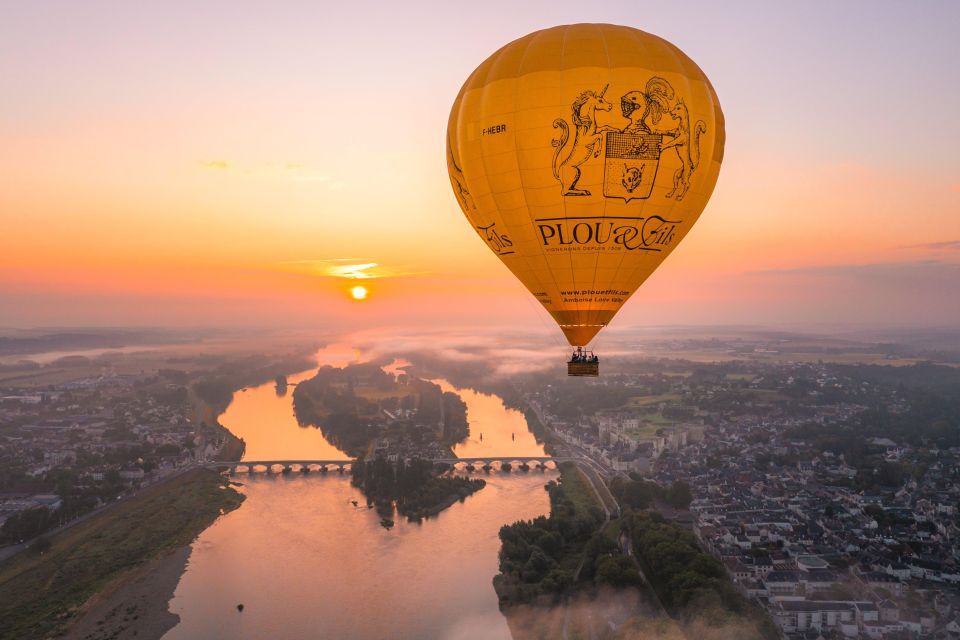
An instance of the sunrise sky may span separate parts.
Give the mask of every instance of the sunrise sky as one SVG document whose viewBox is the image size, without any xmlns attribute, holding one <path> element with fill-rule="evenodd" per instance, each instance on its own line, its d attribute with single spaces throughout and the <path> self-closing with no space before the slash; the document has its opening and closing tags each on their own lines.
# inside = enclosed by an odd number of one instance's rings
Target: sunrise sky
<svg viewBox="0 0 960 640">
<path fill-rule="evenodd" d="M 496 48 L 533 30 L 570 22 L 613 22 L 648 30 L 677 44 L 703 68 L 717 90 L 727 121 L 727 148 L 718 186 L 696 228 L 618 316 L 617 326 L 728 323 L 882 323 L 955 324 L 960 318 L 960 45 L 958 2 L 705 2 L 231 3 L 5 2 L 0 13 L 0 326 L 270 324 L 355 327 L 388 322 L 549 325 L 549 319 L 476 236 L 458 209 L 445 172 L 444 134 L 450 106 L 467 75 Z M 360 283 L 370 291 L 366 300 L 353 300 L 348 292 Z"/>
</svg>

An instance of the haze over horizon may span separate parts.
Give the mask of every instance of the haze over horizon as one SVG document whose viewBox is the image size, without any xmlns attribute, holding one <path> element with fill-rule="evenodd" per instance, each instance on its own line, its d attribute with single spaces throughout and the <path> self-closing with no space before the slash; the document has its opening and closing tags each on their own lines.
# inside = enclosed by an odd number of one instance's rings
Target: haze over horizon
<svg viewBox="0 0 960 640">
<path fill-rule="evenodd" d="M 643 8 L 622 1 L 585 10 L 576 3 L 485 4 L 466 7 L 291 4 L 234 11 L 233 5 L 173 3 L 153 8 L 94 2 L 75 6 L 7 5 L 0 13 L 0 139 L 4 140 L 0 169 L 6 177 L 0 200 L 0 326 L 199 325 L 357 327 L 514 325 L 556 332 L 549 317 L 476 238 L 460 212 L 445 173 L 444 134 L 448 111 L 464 79 L 491 51 L 529 31 L 567 22 L 623 22 L 670 39 L 697 61 L 715 85 L 727 120 L 727 154 L 714 197 L 691 234 L 618 315 L 610 329 L 681 324 L 949 326 L 960 318 L 960 132 L 955 116 L 960 98 L 953 65 L 960 55 L 953 28 L 960 20 L 960 4 L 931 2 L 920 11 L 895 3 L 714 6 L 705 2 Z M 359 283 L 370 291 L 366 300 L 352 300 L 347 291 Z"/>
</svg>

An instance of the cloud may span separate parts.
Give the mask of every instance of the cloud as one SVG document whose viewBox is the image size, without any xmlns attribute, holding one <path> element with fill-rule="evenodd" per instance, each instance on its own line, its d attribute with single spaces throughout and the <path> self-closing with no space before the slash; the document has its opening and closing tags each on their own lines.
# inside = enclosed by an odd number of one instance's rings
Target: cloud
<svg viewBox="0 0 960 640">
<path fill-rule="evenodd" d="M 408 270 L 402 267 L 387 267 L 376 262 L 350 258 L 335 258 L 333 259 L 322 259 L 291 261 L 278 263 L 277 268 L 284 271 L 322 277 L 341 278 L 361 280 L 406 277 L 428 274 L 425 272 Z"/>
<path fill-rule="evenodd" d="M 198 163 L 202 168 L 221 171 L 229 171 L 239 173 L 246 176 L 280 179 L 295 182 L 330 183 L 331 188 L 342 186 L 339 182 L 332 182 L 332 176 L 317 171 L 305 164 L 296 162 L 278 163 L 262 163 L 247 165 L 241 165 L 221 159 L 203 160 Z"/>
<path fill-rule="evenodd" d="M 794 322 L 843 322 L 924 325 L 955 323 L 960 314 L 960 261 L 924 260 L 859 264 L 831 264 L 750 272 L 740 279 L 741 288 L 749 291 L 757 302 L 754 309 L 761 314 L 765 308 L 775 309 L 782 317 L 789 314 Z"/>
<path fill-rule="evenodd" d="M 960 240 L 950 240 L 946 241 L 934 242 L 903 246 L 902 249 L 922 249 L 934 251 L 951 250 L 960 250 Z"/>
<path fill-rule="evenodd" d="M 221 170 L 228 170 L 231 166 L 227 161 L 223 160 L 209 160 L 207 161 L 201 161 L 199 164 L 203 167 L 208 169 Z"/>
<path fill-rule="evenodd" d="M 811 276 L 877 278 L 929 277 L 939 275 L 960 276 L 960 263 L 946 262 L 935 260 L 922 260 L 918 261 L 857 264 L 841 264 L 808 266 L 792 268 L 772 269 L 747 272 L 748 276 Z"/>
<path fill-rule="evenodd" d="M 370 360 L 398 356 L 434 359 L 453 364 L 472 364 L 494 377 L 539 371 L 562 364 L 568 349 L 565 344 L 560 345 L 546 336 L 534 333 L 513 332 L 505 337 L 499 328 L 485 329 L 474 327 L 468 328 L 439 330 L 435 327 L 428 330 L 412 329 L 369 330 L 352 333 L 344 338 L 345 343 L 361 346 L 361 359 Z"/>
</svg>

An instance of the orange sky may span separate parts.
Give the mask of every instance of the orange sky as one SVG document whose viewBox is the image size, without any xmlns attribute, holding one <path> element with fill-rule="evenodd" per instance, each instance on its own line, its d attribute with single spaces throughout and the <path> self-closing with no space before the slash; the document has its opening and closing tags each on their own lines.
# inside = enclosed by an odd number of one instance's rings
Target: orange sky
<svg viewBox="0 0 960 640">
<path fill-rule="evenodd" d="M 332 12 L 306 2 L 256 10 L 212 3 L 200 7 L 178 3 L 147 9 L 116 2 L 76 7 L 5 6 L 0 14 L 0 325 L 277 323 L 350 326 L 394 322 L 549 323 L 460 215 L 445 172 L 444 133 L 448 109 L 467 74 L 498 46 L 533 29 L 573 21 L 622 21 L 635 2 L 584 11 L 575 4 L 488 4 L 464 9 L 424 4 L 396 10 L 351 3 Z M 692 233 L 617 317 L 623 324 L 867 322 L 946 324 L 960 320 L 960 124 L 960 86 L 955 80 L 960 47 L 946 25 L 960 24 L 956 3 L 930 4 L 921 16 L 888 4 L 812 5 L 790 8 L 754 4 L 722 9 L 708 4 L 653 10 L 630 23 L 672 40 L 694 58 L 714 81 L 727 118 L 727 150 L 715 196 Z M 369 300 L 357 303 L 346 296 L 352 281 L 329 276 L 330 266 L 373 263 Z M 509 10 L 512 20 L 485 20 Z"/>
</svg>

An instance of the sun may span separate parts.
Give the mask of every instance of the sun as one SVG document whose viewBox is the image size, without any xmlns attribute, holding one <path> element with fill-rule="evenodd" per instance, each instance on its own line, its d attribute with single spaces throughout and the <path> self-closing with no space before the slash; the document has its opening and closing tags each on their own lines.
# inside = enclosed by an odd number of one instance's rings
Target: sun
<svg viewBox="0 0 960 640">
<path fill-rule="evenodd" d="M 369 293 L 367 288 L 363 286 L 358 285 L 350 288 L 350 293 L 351 297 L 355 300 L 361 301 L 366 299 Z"/>
</svg>

